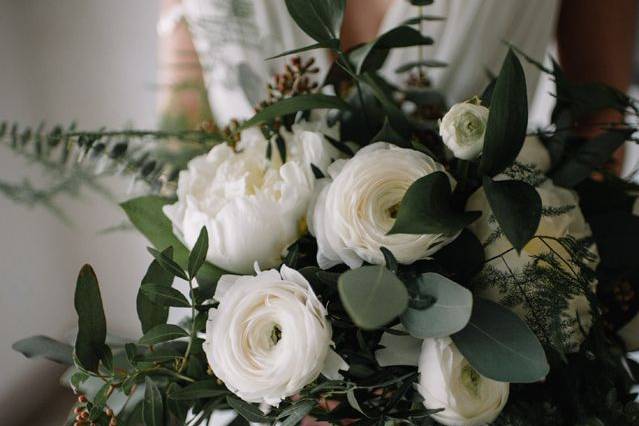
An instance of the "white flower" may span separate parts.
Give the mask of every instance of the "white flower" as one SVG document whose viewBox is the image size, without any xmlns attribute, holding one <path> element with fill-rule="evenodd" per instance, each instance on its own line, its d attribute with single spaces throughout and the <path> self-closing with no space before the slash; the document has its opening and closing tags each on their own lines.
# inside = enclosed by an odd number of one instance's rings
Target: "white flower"
<svg viewBox="0 0 639 426">
<path fill-rule="evenodd" d="M 438 422 L 444 425 L 455 426 L 477 426 L 489 424 L 495 420 L 503 409 L 508 399 L 509 391 L 509 383 L 495 381 L 482 376 L 473 369 L 456 347 L 450 338 L 430 338 L 423 341 L 419 362 L 420 380 L 417 389 L 423 398 L 425 407 L 431 409 L 443 408 L 445 410 L 430 415 Z"/>
<path fill-rule="evenodd" d="M 255 276 L 238 276 L 226 275 L 221 278 L 214 297 L 219 303 L 217 309 L 210 310 L 204 347 L 210 366 L 216 376 L 233 392 L 246 401 L 276 405 L 283 399 L 297 393 L 306 385 L 315 380 L 324 369 L 333 371 L 324 375 L 334 378 L 336 370 L 348 368 L 343 361 L 330 349 L 332 333 L 330 322 L 325 318 L 327 313 L 305 278 L 295 270 L 282 266 L 280 272 L 273 270 L 260 272 Z"/>
<path fill-rule="evenodd" d="M 173 224 L 174 231 L 190 250 L 195 243 L 202 226 L 206 226 L 210 237 L 207 260 L 220 267 L 235 273 L 251 273 L 253 264 L 257 261 L 262 267 L 269 268 L 280 264 L 281 256 L 288 246 L 300 237 L 304 230 L 302 224 L 315 182 L 310 165 L 311 161 L 317 162 L 317 167 L 326 169 L 333 158 L 338 156 L 335 149 L 320 134 L 293 127 L 293 137 L 286 137 L 286 160 L 283 164 L 275 141 L 267 141 L 259 129 L 253 128 L 243 131 L 236 150 L 225 144 L 215 146 L 208 154 L 197 157 L 190 161 L 188 168 L 180 173 L 177 192 L 178 202 L 163 209 Z M 266 154 L 269 143 L 271 154 L 270 160 Z"/>
<path fill-rule="evenodd" d="M 499 232 L 499 227 L 493 215 L 483 188 L 472 194 L 467 203 L 466 210 L 482 211 L 482 216 L 468 227 L 484 245 L 486 259 L 490 259 L 479 278 L 479 295 L 497 302 L 509 297 L 514 312 L 524 319 L 540 335 L 554 324 L 561 323 L 561 332 L 558 336 L 567 345 L 564 349 L 575 350 L 584 338 L 582 330 L 588 331 L 591 324 L 591 310 L 582 286 L 578 281 L 565 282 L 548 273 L 549 265 L 543 261 L 534 261 L 539 256 L 550 255 L 554 257 L 568 277 L 574 277 L 575 265 L 565 263 L 574 260 L 571 252 L 557 240 L 569 237 L 585 243 L 592 259 L 583 259 L 587 267 L 595 269 L 598 261 L 596 248 L 589 238 L 593 235 L 580 209 L 577 194 L 555 185 L 539 171 L 549 166 L 549 158 L 540 142 L 535 139 L 531 139 L 526 142 L 527 149 L 518 158 L 517 163 L 503 174 L 497 176 L 496 180 L 517 177 L 534 184 L 541 198 L 543 208 L 541 220 L 535 235 L 545 238 L 534 237 L 518 255 L 506 237 Z M 535 313 L 548 299 L 564 305 L 558 317 L 553 318 L 545 314 L 541 317 Z M 509 286 L 500 276 L 504 274 L 508 277 L 514 276 L 518 282 Z M 560 292 L 569 294 L 566 300 L 556 297 Z M 590 286 L 594 290 L 597 281 L 593 281 Z M 531 309 L 529 302 L 535 304 L 537 308 Z M 512 299 L 521 301 L 513 306 Z M 570 284 L 570 288 L 558 287 Z M 522 288 L 527 295 L 522 296 Z"/>
<path fill-rule="evenodd" d="M 481 154 L 483 147 L 487 121 L 489 113 L 489 109 L 481 105 L 470 102 L 465 102 L 456 104 L 445 114 L 440 123 L 440 134 L 445 144 L 453 153 L 456 158 L 467 160 L 471 160 L 476 158 Z"/>
<path fill-rule="evenodd" d="M 323 188 L 317 187 L 315 197 L 307 218 L 310 231 L 317 238 L 318 246 L 317 260 L 320 268 L 326 269 L 343 262 L 353 269 L 365 263 L 381 264 L 385 261 L 380 247 L 388 248 L 400 263 L 409 264 L 417 260 L 427 258 L 454 238 L 440 234 L 425 234 L 421 235 L 403 234 L 386 235 L 393 225 L 398 206 L 411 184 L 419 178 L 437 171 L 444 171 L 443 167 L 428 156 L 415 150 L 401 148 L 387 143 L 379 142 L 363 148 L 350 160 L 338 160 L 331 165 L 328 170 L 333 182 L 323 182 Z M 455 181 L 450 177 L 452 186 Z"/>
</svg>

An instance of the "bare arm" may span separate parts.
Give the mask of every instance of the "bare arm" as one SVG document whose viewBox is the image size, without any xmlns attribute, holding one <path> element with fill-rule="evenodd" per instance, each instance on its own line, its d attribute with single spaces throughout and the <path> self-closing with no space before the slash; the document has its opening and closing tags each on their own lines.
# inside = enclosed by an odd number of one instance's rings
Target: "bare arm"
<svg viewBox="0 0 639 426">
<path fill-rule="evenodd" d="M 203 78 L 203 72 L 187 26 L 183 19 L 174 28 L 165 34 L 161 34 L 159 40 L 159 75 L 160 89 L 158 99 L 158 105 L 160 116 L 160 127 L 166 130 L 180 130 L 197 128 L 205 121 L 212 119 Z M 180 4 L 180 0 L 162 0 L 161 9 L 161 16 L 166 16 L 175 6 Z"/>
<path fill-rule="evenodd" d="M 562 2 L 557 34 L 560 62 L 568 78 L 578 82 L 601 82 L 625 92 L 631 83 L 637 1 L 633 0 L 563 0 Z M 583 121 L 580 133 L 586 137 L 592 137 L 601 131 L 592 123 L 614 123 L 623 121 L 623 116 L 615 111 L 601 111 Z M 620 150 L 615 156 L 615 169 L 619 171 L 623 154 Z"/>
</svg>

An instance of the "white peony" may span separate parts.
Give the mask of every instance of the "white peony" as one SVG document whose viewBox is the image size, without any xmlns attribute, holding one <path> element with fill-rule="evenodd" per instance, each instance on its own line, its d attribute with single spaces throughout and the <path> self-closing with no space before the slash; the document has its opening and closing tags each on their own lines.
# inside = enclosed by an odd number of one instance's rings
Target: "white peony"
<svg viewBox="0 0 639 426">
<path fill-rule="evenodd" d="M 444 425 L 455 426 L 477 426 L 489 424 L 495 420 L 504 408 L 509 396 L 509 383 L 495 381 L 482 376 L 474 370 L 453 343 L 451 339 L 447 338 L 425 339 L 423 343 L 419 360 L 420 381 L 416 388 L 423 398 L 425 407 L 431 409 L 443 408 L 444 410 L 431 415 L 437 422 Z"/>
<path fill-rule="evenodd" d="M 295 270 L 282 266 L 280 271 L 274 270 L 258 272 L 256 276 L 223 276 L 218 284 L 214 298 L 219 301 L 218 308 L 210 310 L 204 347 L 210 366 L 216 376 L 225 383 L 226 387 L 247 402 L 264 403 L 275 406 L 283 399 L 297 393 L 306 385 L 316 379 L 322 371 L 328 378 L 338 378 L 337 369 L 348 369 L 342 359 L 330 349 L 332 333 L 330 322 L 324 317 L 328 314 L 305 278 Z"/>
<path fill-rule="evenodd" d="M 487 122 L 489 113 L 489 109 L 484 106 L 471 102 L 457 103 L 446 113 L 440 122 L 440 134 L 444 143 L 453 153 L 456 158 L 467 160 L 472 160 L 477 158 L 481 153 L 483 148 Z"/>
<path fill-rule="evenodd" d="M 591 324 L 591 310 L 582 285 L 576 280 L 561 281 L 549 273 L 549 266 L 545 261 L 534 262 L 537 256 L 552 255 L 566 273 L 564 277 L 574 277 L 575 265 L 563 261 L 572 262 L 573 258 L 566 246 L 556 240 L 568 237 L 584 242 L 591 258 L 583 260 L 589 268 L 595 269 L 598 261 L 596 248 L 590 240 L 592 233 L 580 209 L 577 195 L 572 191 L 556 186 L 543 173 L 549 166 L 549 156 L 538 139 L 528 139 L 516 163 L 495 180 L 510 178 L 523 179 L 534 186 L 541 198 L 543 207 L 542 216 L 536 235 L 548 238 L 534 238 L 525 246 L 520 254 L 513 250 L 509 240 L 501 233 L 482 187 L 470 196 L 466 206 L 467 210 L 482 211 L 482 216 L 468 227 L 484 245 L 485 259 L 490 259 L 479 278 L 477 290 L 481 296 L 499 302 L 505 302 L 541 336 L 555 324 L 560 324 L 561 333 L 554 337 L 560 337 L 568 350 L 575 350 L 584 337 L 582 330 L 587 331 Z M 564 301 L 562 294 L 567 294 L 567 299 L 558 316 L 552 317 L 547 309 L 552 302 Z M 507 280 L 514 275 L 516 283 Z M 532 310 L 530 304 L 536 306 Z"/>
<path fill-rule="evenodd" d="M 340 154 L 321 134 L 304 130 L 304 125 L 295 125 L 292 133 L 285 135 L 287 161 L 283 164 L 275 140 L 267 141 L 258 128 L 251 128 L 242 132 L 241 139 L 235 149 L 225 144 L 215 146 L 208 154 L 197 157 L 190 161 L 188 168 L 180 173 L 177 192 L 178 202 L 163 209 L 173 224 L 174 231 L 190 250 L 195 243 L 202 226 L 206 226 L 210 237 L 207 260 L 220 267 L 235 273 L 251 273 L 254 261 L 267 268 L 280 264 L 283 251 L 304 233 L 303 221 L 315 182 L 310 163 L 321 169 L 326 170 L 330 162 Z M 270 160 L 266 154 L 269 143 L 271 154 Z"/>
<path fill-rule="evenodd" d="M 425 234 L 421 235 L 403 234 L 386 235 L 393 225 L 398 207 L 404 195 L 412 183 L 423 176 L 439 171 L 445 171 L 443 166 L 437 163 L 430 157 L 418 151 L 402 148 L 387 143 L 379 142 L 363 148 L 350 160 L 337 160 L 327 169 L 332 181 L 324 181 L 322 190 L 317 190 L 307 218 L 310 232 L 316 237 L 318 244 L 317 262 L 321 269 L 326 269 L 343 262 L 353 269 L 365 263 L 381 264 L 385 261 L 380 246 L 389 249 L 400 263 L 407 264 L 429 257 L 454 238 L 440 234 Z M 455 182 L 451 177 L 451 186 Z"/>
</svg>

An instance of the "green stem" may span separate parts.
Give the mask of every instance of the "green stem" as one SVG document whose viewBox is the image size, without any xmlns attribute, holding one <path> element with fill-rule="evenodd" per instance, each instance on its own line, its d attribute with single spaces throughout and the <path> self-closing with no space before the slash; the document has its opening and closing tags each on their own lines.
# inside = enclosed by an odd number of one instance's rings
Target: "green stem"
<svg viewBox="0 0 639 426">
<path fill-rule="evenodd" d="M 186 367 L 192 348 L 195 337 L 196 331 L 195 326 L 195 322 L 196 312 L 194 300 L 193 285 L 191 278 L 189 281 L 189 294 L 191 301 L 191 328 L 190 333 L 189 340 L 185 354 L 177 373 L 182 373 Z"/>
</svg>

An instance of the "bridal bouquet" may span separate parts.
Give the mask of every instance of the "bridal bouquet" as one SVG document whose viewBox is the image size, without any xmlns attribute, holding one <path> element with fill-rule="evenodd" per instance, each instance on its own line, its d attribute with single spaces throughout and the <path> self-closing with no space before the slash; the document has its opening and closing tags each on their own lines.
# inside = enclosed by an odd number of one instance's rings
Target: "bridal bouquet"
<svg viewBox="0 0 639 426">
<path fill-rule="evenodd" d="M 614 332 L 636 309 L 634 290 L 638 282 L 639 218 L 632 213 L 637 187 L 605 171 L 606 160 L 636 130 L 630 125 L 605 126 L 597 139 L 580 140 L 574 126 L 587 113 L 606 108 L 636 115 L 635 101 L 607 86 L 576 84 L 566 79 L 557 64 L 546 71 L 555 77 L 557 101 L 550 127 L 528 134 L 526 84 L 519 57 L 535 62 L 511 48 L 500 71 L 482 94 L 448 108 L 442 95 L 428 85 L 428 68 L 446 65 L 425 58 L 396 70 L 410 75 L 404 88 L 391 85 L 377 73 L 392 49 L 432 44 L 418 29 L 422 21 L 438 18 L 422 14 L 347 53 L 341 50 L 338 32 L 344 9 L 344 0 L 286 0 L 289 12 L 300 27 L 318 43 L 282 55 L 322 48 L 331 50 L 337 61 L 319 85 L 313 61 L 295 57 L 269 87 L 269 95 L 251 119 L 225 127 L 177 133 L 129 131 L 81 132 L 60 127 L 48 132 L 1 127 L 16 150 L 51 159 L 58 152 L 87 161 L 105 158 L 110 169 L 134 171 L 147 182 L 152 193 L 121 204 L 130 221 L 150 241 L 153 260 L 138 289 L 137 310 L 143 335 L 137 342 L 109 338 L 97 279 L 90 265 L 80 269 L 75 294 L 79 330 L 73 346 L 38 335 L 13 345 L 27 356 L 41 356 L 72 366 L 66 377 L 79 397 L 69 422 L 75 425 L 249 424 L 254 423 L 293 425 L 312 421 L 364 425 L 639 425 L 639 407 L 631 390 L 639 370 Z M 167 324 L 170 307 L 184 312 L 182 321 Z"/>
</svg>

